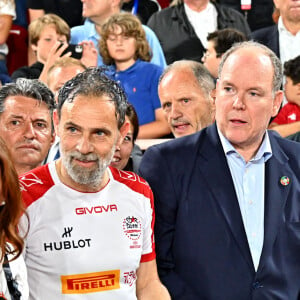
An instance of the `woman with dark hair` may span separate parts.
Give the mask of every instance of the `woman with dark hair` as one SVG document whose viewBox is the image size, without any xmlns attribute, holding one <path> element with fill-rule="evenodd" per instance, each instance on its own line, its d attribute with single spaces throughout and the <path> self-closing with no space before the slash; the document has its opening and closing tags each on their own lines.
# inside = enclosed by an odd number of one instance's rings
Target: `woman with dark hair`
<svg viewBox="0 0 300 300">
<path fill-rule="evenodd" d="M 20 217 L 24 211 L 22 202 L 21 195 L 17 173 L 12 162 L 9 152 L 3 140 L 0 137 L 0 222 L 0 259 L 2 266 L 0 269 L 0 299 L 10 299 L 14 300 L 19 299 L 28 299 L 29 290 L 28 290 L 26 268 L 21 254 L 24 246 L 23 240 L 19 234 L 17 227 Z"/>
<path fill-rule="evenodd" d="M 142 158 L 142 152 L 140 148 L 135 144 L 138 134 L 139 130 L 139 126 L 138 117 L 134 108 L 130 103 L 128 106 L 126 112 L 125 121 L 127 121 L 131 124 L 128 132 L 120 146 L 116 148 L 115 154 L 112 161 L 111 166 L 115 167 L 115 168 L 127 171 L 132 171 L 137 173 L 140 162 Z"/>
</svg>

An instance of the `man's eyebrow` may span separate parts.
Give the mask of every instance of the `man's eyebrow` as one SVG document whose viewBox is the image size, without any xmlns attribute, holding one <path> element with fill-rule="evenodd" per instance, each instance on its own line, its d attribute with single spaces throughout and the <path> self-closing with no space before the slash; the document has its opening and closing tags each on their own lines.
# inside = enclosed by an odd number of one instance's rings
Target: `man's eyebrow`
<svg viewBox="0 0 300 300">
<path fill-rule="evenodd" d="M 35 122 L 39 121 L 37 122 L 43 122 L 47 123 L 49 122 L 45 119 L 41 118 L 37 118 L 37 119 L 32 120 Z"/>
<path fill-rule="evenodd" d="M 13 114 L 12 113 L 9 117 L 21 119 L 25 118 L 24 117 L 20 115 Z"/>
<path fill-rule="evenodd" d="M 233 83 L 227 80 L 224 80 L 219 82 L 223 85 L 235 85 Z"/>
<path fill-rule="evenodd" d="M 66 126 L 71 126 L 76 127 L 80 129 L 81 127 L 78 125 L 70 121 L 68 122 L 67 122 L 63 125 Z"/>
<path fill-rule="evenodd" d="M 111 131 L 104 127 L 91 127 L 93 128 L 88 128 L 88 130 L 90 130 L 92 132 L 102 131 L 108 134 L 112 132 Z M 65 128 L 67 126 L 72 126 L 81 130 L 82 128 L 83 127 L 70 121 L 64 124 Z"/>
</svg>

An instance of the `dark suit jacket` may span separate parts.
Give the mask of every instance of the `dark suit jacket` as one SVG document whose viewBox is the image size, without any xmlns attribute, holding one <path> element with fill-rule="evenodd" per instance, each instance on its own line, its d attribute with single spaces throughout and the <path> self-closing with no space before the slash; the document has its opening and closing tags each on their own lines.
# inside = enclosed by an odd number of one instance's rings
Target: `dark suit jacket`
<svg viewBox="0 0 300 300">
<path fill-rule="evenodd" d="M 278 24 L 271 26 L 257 30 L 252 33 L 252 39 L 266 46 L 272 50 L 278 57 L 280 57 L 279 44 L 279 39 Z"/>
<path fill-rule="evenodd" d="M 258 270 L 255 272 L 230 171 L 217 133 L 216 126 L 212 125 L 196 134 L 151 147 L 145 152 L 140 168 L 140 174 L 148 181 L 154 192 L 156 217 L 155 234 L 158 270 L 161 279 L 170 292 L 173 300 L 257 300 L 274 299 L 295 300 L 300 299 L 300 144 L 283 139 L 273 132 L 269 132 L 273 155 L 267 162 L 265 168 L 265 215 L 264 244 Z M 288 176 L 290 184 L 284 186 L 280 182 L 281 176 Z"/>
</svg>

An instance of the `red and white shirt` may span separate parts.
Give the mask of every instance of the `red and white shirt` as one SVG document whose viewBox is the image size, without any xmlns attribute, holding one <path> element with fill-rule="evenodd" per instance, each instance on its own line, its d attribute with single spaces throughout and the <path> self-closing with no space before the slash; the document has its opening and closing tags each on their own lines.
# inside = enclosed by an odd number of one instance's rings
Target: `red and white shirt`
<svg viewBox="0 0 300 300">
<path fill-rule="evenodd" d="M 289 102 L 290 103 L 285 104 L 279 112 L 277 116 L 273 119 L 272 123 L 275 123 L 280 125 L 287 124 L 295 122 L 300 121 L 300 108 L 298 105 Z"/>
<path fill-rule="evenodd" d="M 75 190 L 65 185 L 59 180 L 55 167 L 55 161 L 27 173 L 20 177 L 21 188 L 29 219 L 29 231 L 26 238 L 25 259 L 27 267 L 30 292 L 30 299 L 38 300 L 43 299 L 108 299 L 136 299 L 136 272 L 141 262 L 153 260 L 155 256 L 153 231 L 154 221 L 153 194 L 149 186 L 144 180 L 134 173 L 121 171 L 109 167 L 109 183 L 97 193 L 83 193 Z M 21 221 L 20 228 L 26 228 L 28 224 L 27 218 L 23 216 Z"/>
</svg>

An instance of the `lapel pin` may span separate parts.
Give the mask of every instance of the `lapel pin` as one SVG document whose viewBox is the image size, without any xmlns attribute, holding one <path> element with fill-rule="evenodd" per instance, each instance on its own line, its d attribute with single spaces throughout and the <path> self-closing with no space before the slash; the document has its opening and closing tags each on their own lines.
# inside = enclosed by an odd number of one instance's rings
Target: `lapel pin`
<svg viewBox="0 0 300 300">
<path fill-rule="evenodd" d="M 289 177 L 285 176 L 282 176 L 280 180 L 281 185 L 285 186 L 289 185 L 290 181 Z"/>
</svg>

